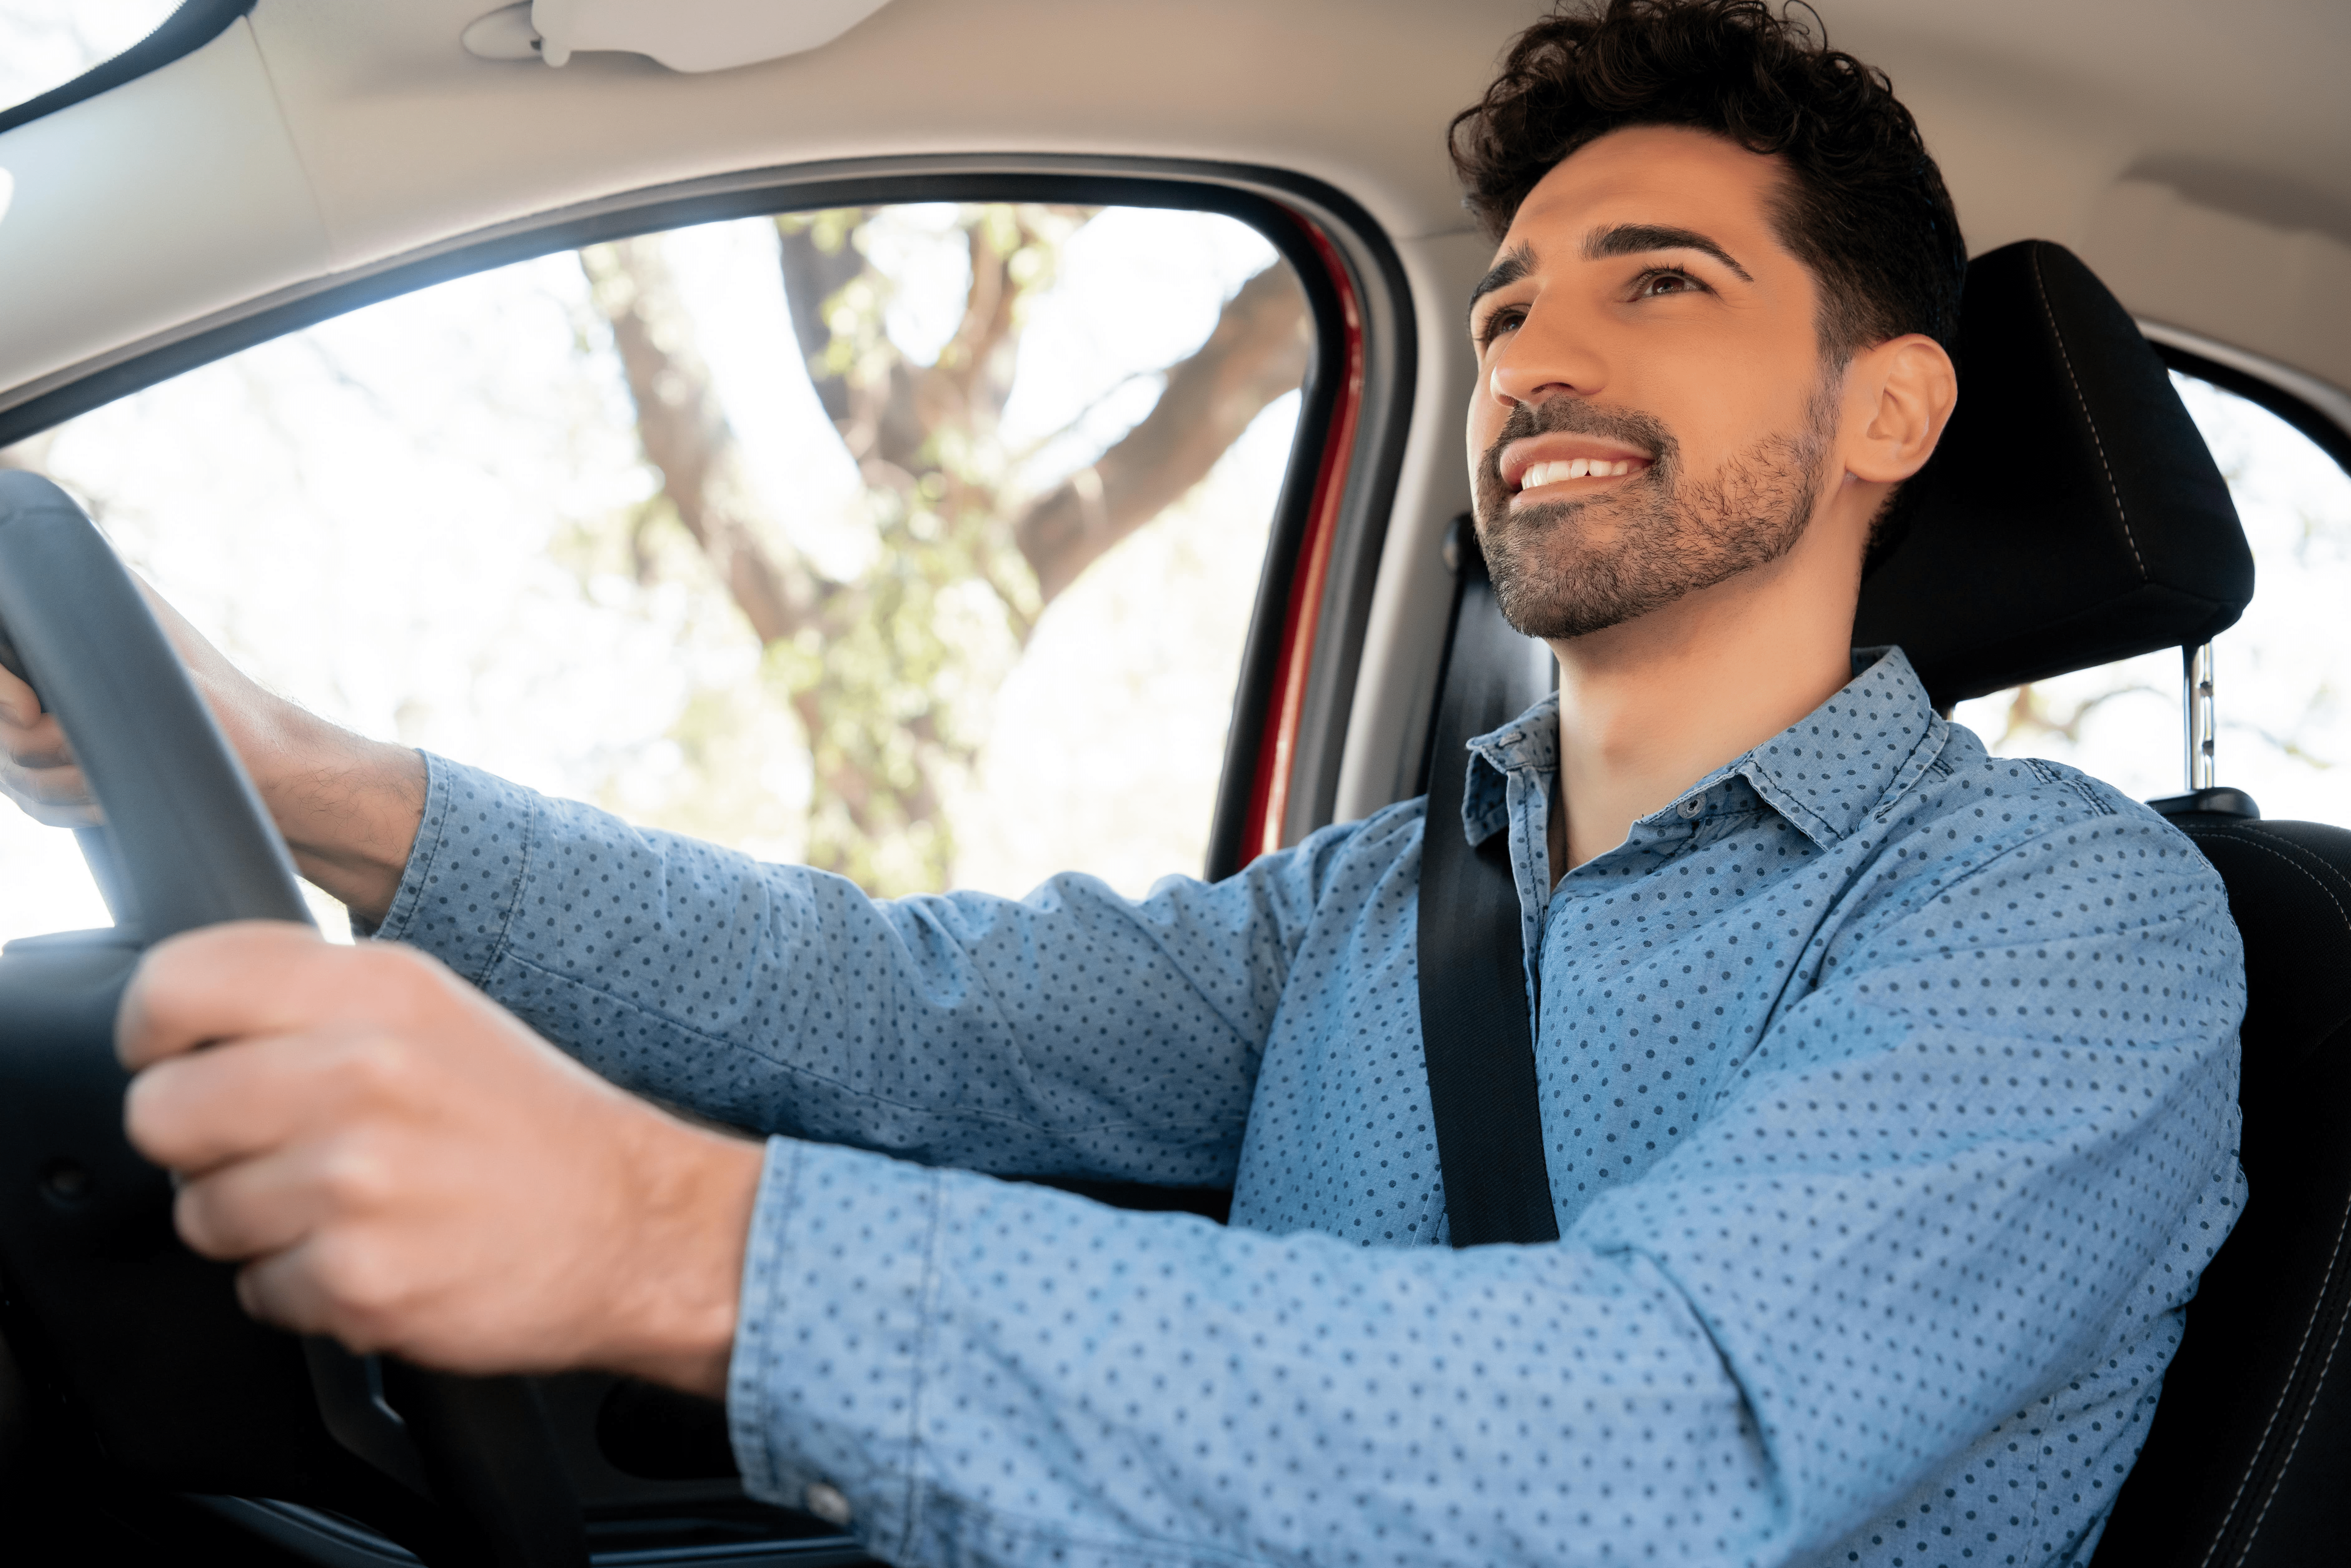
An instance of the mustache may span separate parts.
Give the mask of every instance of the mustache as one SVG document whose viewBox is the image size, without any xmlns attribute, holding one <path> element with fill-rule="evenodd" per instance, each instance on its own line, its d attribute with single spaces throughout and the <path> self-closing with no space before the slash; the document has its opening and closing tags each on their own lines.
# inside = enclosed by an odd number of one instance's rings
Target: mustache
<svg viewBox="0 0 2351 1568">
<path fill-rule="evenodd" d="M 1531 436 L 1553 434 L 1586 434 L 1621 441 L 1646 452 L 1658 474 L 1669 473 L 1679 445 L 1664 422 L 1640 410 L 1598 406 L 1578 397 L 1556 397 L 1539 402 L 1521 402 L 1513 407 L 1479 462 L 1480 488 L 1489 497 L 1505 498 L 1500 462 L 1502 452 L 1510 444 Z"/>
</svg>

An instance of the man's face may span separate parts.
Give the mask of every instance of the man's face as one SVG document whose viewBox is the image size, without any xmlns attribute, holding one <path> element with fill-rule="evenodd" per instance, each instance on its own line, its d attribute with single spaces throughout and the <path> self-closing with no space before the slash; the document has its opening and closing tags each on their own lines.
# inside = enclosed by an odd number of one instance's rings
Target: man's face
<svg viewBox="0 0 2351 1568">
<path fill-rule="evenodd" d="M 1579 636 L 1615 625 L 1782 556 L 1800 538 L 1825 487 L 1837 404 L 1815 333 L 1817 289 L 1811 273 L 1773 234 L 1769 203 L 1783 177 L 1776 162 L 1694 130 L 1640 127 L 1611 133 L 1553 168 L 1520 206 L 1471 308 L 1470 329 L 1481 368 L 1467 431 L 1479 533 L 1505 617 L 1521 632 L 1548 639 Z"/>
</svg>

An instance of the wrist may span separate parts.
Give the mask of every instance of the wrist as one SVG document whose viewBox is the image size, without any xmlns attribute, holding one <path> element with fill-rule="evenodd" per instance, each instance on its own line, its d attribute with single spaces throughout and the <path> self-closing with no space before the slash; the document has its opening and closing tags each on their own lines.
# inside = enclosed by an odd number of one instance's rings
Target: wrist
<svg viewBox="0 0 2351 1568">
<path fill-rule="evenodd" d="M 737 1325 L 746 1250 L 764 1163 L 763 1144 L 685 1124 L 650 1108 L 635 1160 L 635 1215 L 629 1244 L 617 1262 L 612 1319 L 601 1361 L 610 1368 L 712 1397 L 723 1397 Z"/>
</svg>

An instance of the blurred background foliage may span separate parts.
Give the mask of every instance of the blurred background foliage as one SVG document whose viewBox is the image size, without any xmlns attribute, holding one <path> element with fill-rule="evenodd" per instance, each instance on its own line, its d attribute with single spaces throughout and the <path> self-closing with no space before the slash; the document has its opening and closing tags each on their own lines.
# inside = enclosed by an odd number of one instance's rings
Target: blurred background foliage
<svg viewBox="0 0 2351 1568">
<path fill-rule="evenodd" d="M 1160 873 L 1200 868 L 1240 653 L 1312 340 L 1299 284 L 1262 235 L 1212 213 L 1013 204 L 922 204 L 737 219 L 538 258 L 371 306 L 141 392 L 0 454 L 0 462 L 47 470 L 83 498 L 126 556 L 260 679 L 338 721 L 613 809 L 633 821 L 840 872 L 882 894 L 971 885 L 1019 894 L 1056 869 L 1086 869 L 1137 894 Z M 0 823 L 0 936 L 99 917 L 69 841 L 15 819 Z"/>
<path fill-rule="evenodd" d="M 1199 483 L 1268 404 L 1299 386 L 1310 347 L 1304 298 L 1286 265 L 1273 260 L 1240 285 L 1199 347 L 1156 373 L 1162 387 L 1151 411 L 1083 467 L 1035 497 L 1020 493 L 1021 461 L 1062 431 L 1011 449 L 1002 430 L 1033 299 L 1053 287 L 1063 249 L 1099 208 L 977 203 L 957 208 L 945 232 L 965 256 L 963 299 L 952 333 L 925 362 L 914 359 L 888 329 L 902 282 L 868 253 L 876 209 L 789 214 L 773 221 L 794 341 L 820 405 L 862 482 L 852 508 L 872 542 L 861 571 L 837 575 L 818 565 L 763 513 L 657 235 L 595 246 L 580 253 L 591 299 L 623 369 L 642 449 L 661 484 L 641 505 L 577 529 L 569 548 L 588 572 L 626 567 L 644 585 L 675 572 L 689 551 L 723 587 L 762 649 L 759 689 L 795 716 L 812 763 L 803 858 L 883 894 L 946 888 L 958 850 L 946 799 L 968 779 L 987 732 L 987 701 L 1027 645 L 1044 607 L 1093 562 Z M 743 703 L 720 699 L 690 703 L 670 731 L 706 789 L 731 767 Z"/>
</svg>

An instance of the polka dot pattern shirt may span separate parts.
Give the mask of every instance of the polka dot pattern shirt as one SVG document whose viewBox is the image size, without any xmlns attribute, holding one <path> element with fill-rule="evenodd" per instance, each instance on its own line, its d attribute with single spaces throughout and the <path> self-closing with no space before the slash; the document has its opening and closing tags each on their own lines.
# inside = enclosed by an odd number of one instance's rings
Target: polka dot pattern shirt
<svg viewBox="0 0 2351 1568">
<path fill-rule="evenodd" d="M 1172 877 L 1138 903 L 1067 875 L 1017 901 L 966 894 L 872 903 L 843 881 L 654 833 L 433 758 L 426 822 L 383 936 L 423 946 L 610 1078 L 773 1137 L 750 1239 L 728 1404 L 737 1455 L 754 1494 L 847 1521 L 880 1556 L 903 1563 L 1865 1563 L 1890 1568 L 2085 1563 L 2145 1431 L 2196 1280 L 2242 1206 L 2235 1101 L 2242 958 L 2219 881 L 2185 838 L 2106 786 L 2051 764 L 1998 758 L 1936 714 L 1898 651 L 1784 733 L 1702 780 L 1552 889 L 1544 844 L 1557 723 L 1549 704 L 1474 744 L 1463 821 L 1426 830 L 1508 835 L 1520 884 L 1547 1153 L 1561 1242 L 1447 1249 L 1420 1040 L 1415 962 L 1420 801 L 1329 830 L 1214 885 Z M 987 1172 L 1236 1186 L 1232 1224 L 1117 1210 Z"/>
</svg>

